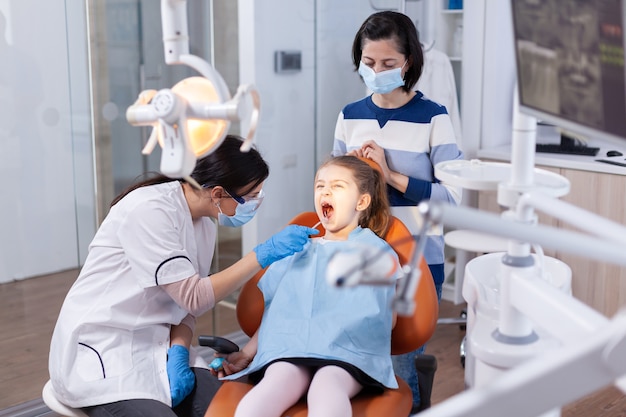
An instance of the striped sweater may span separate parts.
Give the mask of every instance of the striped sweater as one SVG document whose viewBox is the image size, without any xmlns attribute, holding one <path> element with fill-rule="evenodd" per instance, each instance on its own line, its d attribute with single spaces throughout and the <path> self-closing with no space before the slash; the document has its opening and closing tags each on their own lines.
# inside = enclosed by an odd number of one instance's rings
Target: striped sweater
<svg viewBox="0 0 626 417">
<path fill-rule="evenodd" d="M 425 200 L 445 201 L 455 205 L 461 202 L 461 188 L 441 183 L 434 175 L 434 166 L 442 161 L 463 159 L 463 154 L 457 144 L 452 124 L 446 108 L 424 97 L 420 91 L 401 108 L 387 109 L 376 106 L 370 96 L 345 106 L 337 120 L 333 150 L 333 155 L 340 155 L 359 148 L 366 140 L 372 140 L 385 149 L 386 162 L 391 170 L 409 177 L 408 189 L 403 193 L 392 187 L 388 187 L 389 197 L 391 206 L 414 206 Z M 440 264 L 444 262 L 443 245 L 443 236 L 440 228 L 437 233 L 430 235 L 425 251 L 425 258 L 429 264 Z"/>
</svg>

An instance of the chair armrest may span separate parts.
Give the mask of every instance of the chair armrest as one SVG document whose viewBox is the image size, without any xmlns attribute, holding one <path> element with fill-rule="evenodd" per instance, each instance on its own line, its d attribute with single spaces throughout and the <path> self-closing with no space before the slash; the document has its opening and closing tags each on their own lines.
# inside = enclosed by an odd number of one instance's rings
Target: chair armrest
<svg viewBox="0 0 626 417">
<path fill-rule="evenodd" d="M 233 342 L 225 338 L 217 336 L 208 336 L 202 335 L 198 337 L 200 347 L 201 346 L 209 347 L 217 352 L 223 354 L 228 354 L 239 351 L 239 346 Z M 222 364 L 225 359 L 224 357 L 217 357 L 209 364 L 209 368 L 215 370 L 216 372 L 222 370 Z"/>
<path fill-rule="evenodd" d="M 227 354 L 239 351 L 239 346 L 233 342 L 225 338 L 217 336 L 210 336 L 200 335 L 198 338 L 200 346 L 204 346 L 209 347 L 219 353 Z"/>
</svg>

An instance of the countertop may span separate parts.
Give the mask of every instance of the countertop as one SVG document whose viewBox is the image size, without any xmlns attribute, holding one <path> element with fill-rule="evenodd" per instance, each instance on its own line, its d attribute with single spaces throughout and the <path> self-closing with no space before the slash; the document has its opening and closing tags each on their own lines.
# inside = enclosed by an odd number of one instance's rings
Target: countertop
<svg viewBox="0 0 626 417">
<path fill-rule="evenodd" d="M 598 140 L 588 140 L 587 145 L 594 147 L 599 147 L 600 150 L 596 156 L 587 156 L 560 154 L 542 153 L 535 153 L 535 166 L 545 166 L 571 169 L 621 175 L 626 175 L 626 167 L 613 165 L 596 161 L 596 159 L 610 160 L 626 164 L 626 140 L 622 146 L 618 146 L 614 143 Z M 478 159 L 487 159 L 510 162 L 511 158 L 511 144 L 495 147 L 482 149 L 477 152 Z M 537 143 L 558 143 L 560 137 L 544 130 L 540 135 L 538 131 Z M 624 155 L 620 156 L 607 157 L 607 151 L 616 149 Z"/>
</svg>

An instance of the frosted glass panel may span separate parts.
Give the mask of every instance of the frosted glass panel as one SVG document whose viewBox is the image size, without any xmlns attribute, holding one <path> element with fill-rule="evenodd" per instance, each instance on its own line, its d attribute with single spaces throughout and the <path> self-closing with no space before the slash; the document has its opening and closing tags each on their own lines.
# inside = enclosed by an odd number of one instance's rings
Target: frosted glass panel
<svg viewBox="0 0 626 417">
<path fill-rule="evenodd" d="M 148 171 L 158 171 L 160 162 L 160 147 L 156 148 L 150 156 L 142 156 L 141 151 L 150 133 L 150 129 L 131 126 L 126 120 L 125 112 L 143 90 L 169 88 L 182 79 L 198 73 L 188 67 L 180 65 L 166 65 L 164 59 L 161 22 L 160 2 L 152 0 L 109 0 L 105 2 L 91 2 L 90 7 L 90 21 L 92 28 L 92 51 L 95 119 L 97 152 L 97 170 L 99 179 L 100 219 L 106 215 L 111 200 L 144 173 Z M 208 2 L 187 2 L 191 52 L 209 61 L 206 51 L 210 50 L 210 18 Z"/>
<path fill-rule="evenodd" d="M 58 0 L 0 1 L 0 176 L 3 180 L 0 210 L 0 282 L 4 282 L 77 267 L 80 262 L 78 209 L 92 231 L 94 222 L 93 209 L 93 176 L 91 160 L 92 153 L 86 77 L 78 75 L 72 79 L 72 71 L 87 72 L 85 31 L 80 35 L 82 42 L 68 42 L 68 32 L 81 32 L 85 22 L 77 27 L 67 21 L 65 2 Z M 79 186 L 91 193 L 91 198 L 78 203 L 75 197 L 76 176 L 80 177 Z M 74 56 L 69 56 L 68 43 L 78 46 Z M 70 67 L 70 62 L 76 62 L 76 66 Z"/>
</svg>

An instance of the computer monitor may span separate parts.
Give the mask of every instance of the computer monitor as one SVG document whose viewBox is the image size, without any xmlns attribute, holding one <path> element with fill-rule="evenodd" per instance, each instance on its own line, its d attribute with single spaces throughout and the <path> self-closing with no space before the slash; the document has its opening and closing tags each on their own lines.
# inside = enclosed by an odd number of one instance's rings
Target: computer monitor
<svg viewBox="0 0 626 417">
<path fill-rule="evenodd" d="M 624 57 L 625 36 L 624 31 L 625 0 L 511 0 L 516 58 L 518 87 L 521 111 L 541 121 L 587 137 L 620 142 L 626 146 L 626 72 Z"/>
</svg>

